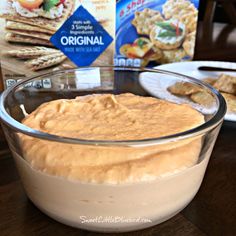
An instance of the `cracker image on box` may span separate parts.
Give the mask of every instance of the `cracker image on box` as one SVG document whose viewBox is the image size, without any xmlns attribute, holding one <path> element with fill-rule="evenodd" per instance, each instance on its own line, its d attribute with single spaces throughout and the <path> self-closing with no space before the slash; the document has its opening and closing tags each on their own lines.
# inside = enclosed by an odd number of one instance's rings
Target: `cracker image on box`
<svg viewBox="0 0 236 236">
<path fill-rule="evenodd" d="M 167 0 L 163 2 L 158 0 L 142 1 L 137 1 L 135 7 L 132 1 L 121 1 L 117 5 L 117 20 L 116 43 L 116 58 L 119 62 L 119 58 L 132 59 L 136 58 L 140 60 L 140 65 L 144 66 L 148 65 L 153 66 L 160 64 L 168 63 L 185 60 L 191 60 L 194 55 L 194 51 L 195 43 L 199 1 L 191 0 Z M 128 51 L 132 51 L 135 43 L 138 38 L 145 38 L 144 41 L 149 40 L 152 45 L 145 55 L 136 55 L 124 53 L 124 48 Z M 153 57 L 146 57 L 150 52 Z M 156 52 L 156 57 L 152 54 Z"/>
<path fill-rule="evenodd" d="M 56 32 L 59 28 L 73 11 L 74 4 L 74 0 L 49 1 L 41 0 L 30 1 L 24 0 L 3 0 L 1 6 L 1 17 L 15 22 L 19 22 L 35 26 L 52 31 L 52 32 Z"/>
<path fill-rule="evenodd" d="M 138 34 L 145 35 L 149 35 L 156 22 L 158 22 L 163 21 L 163 17 L 162 17 L 160 12 L 147 8 L 144 9 L 144 10 L 140 12 L 138 11 L 135 12 L 135 16 L 132 22 L 132 24 L 136 27 Z"/>
<path fill-rule="evenodd" d="M 173 21 L 169 21 L 157 22 L 155 26 L 151 31 L 149 36 L 154 45 L 159 49 L 168 50 L 179 48 L 181 44 L 182 44 L 186 34 L 185 25 L 180 22 L 181 21 L 175 20 L 171 20 Z"/>
<path fill-rule="evenodd" d="M 1 22 L 3 22 L 1 30 L 3 33 L 1 40 L 3 41 L 2 52 L 2 66 L 12 70 L 10 64 L 14 64 L 13 59 L 19 60 L 16 62 L 19 67 L 34 71 L 50 68 L 56 65 L 63 61 L 59 50 L 55 49 L 53 45 L 50 41 L 51 36 L 56 32 L 69 16 L 73 13 L 74 7 L 74 0 L 54 0 L 56 1 L 48 0 L 3 0 L 0 4 L 0 12 Z M 50 60 L 42 64 L 42 57 L 47 55 L 50 55 Z M 33 66 L 25 66 L 32 63 L 29 59 L 35 59 Z M 67 57 L 63 57 L 64 60 Z M 34 64 L 38 62 L 38 65 Z"/>
<path fill-rule="evenodd" d="M 29 76 L 35 76 L 39 74 L 62 69 L 75 68 L 77 64 L 64 52 L 62 48 L 57 47 L 52 40 L 53 36 L 62 30 L 71 31 L 70 26 L 64 26 L 66 22 L 74 16 L 76 10 L 82 6 L 87 10 L 90 15 L 110 34 L 113 39 L 115 38 L 115 2 L 112 0 L 101 1 L 93 0 L 8 0 L 2 0 L 0 3 L 0 42 L 1 48 L 0 52 L 1 62 L 1 67 L 4 81 L 8 80 L 16 81 L 20 78 L 25 78 Z M 110 46 L 95 59 L 94 64 L 112 64 L 114 55 L 114 42 Z M 75 29 L 79 37 L 80 35 L 80 29 Z M 83 16 L 82 20 L 86 21 L 88 16 Z M 81 52 L 74 51 L 75 55 Z M 4 82 L 6 88 L 8 83 Z"/>
<path fill-rule="evenodd" d="M 51 48 L 36 46 L 35 47 L 31 47 L 23 48 L 15 50 L 11 50 L 5 53 L 9 56 L 15 57 L 21 59 L 29 59 L 36 58 L 41 56 L 54 54 L 59 52 L 59 50 Z"/>
</svg>

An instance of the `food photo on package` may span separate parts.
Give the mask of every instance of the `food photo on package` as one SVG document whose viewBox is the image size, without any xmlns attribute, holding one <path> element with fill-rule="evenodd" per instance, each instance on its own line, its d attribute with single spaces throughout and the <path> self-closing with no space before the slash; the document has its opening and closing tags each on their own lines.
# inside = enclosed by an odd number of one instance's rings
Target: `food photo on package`
<svg viewBox="0 0 236 236">
<path fill-rule="evenodd" d="M 73 68 L 79 66 L 100 65 L 104 64 L 108 65 L 113 63 L 114 53 L 116 2 L 112 0 L 29 0 L 2 0 L 0 3 L 0 42 L 1 48 L 0 52 L 2 75 L 5 88 L 9 87 L 16 83 L 18 80 L 48 72 Z"/>
<path fill-rule="evenodd" d="M 116 37 L 115 64 L 121 66 L 152 66 L 179 61 L 193 60 L 197 26 L 199 0 L 152 0 L 121 0 L 117 2 L 116 11 Z"/>
</svg>

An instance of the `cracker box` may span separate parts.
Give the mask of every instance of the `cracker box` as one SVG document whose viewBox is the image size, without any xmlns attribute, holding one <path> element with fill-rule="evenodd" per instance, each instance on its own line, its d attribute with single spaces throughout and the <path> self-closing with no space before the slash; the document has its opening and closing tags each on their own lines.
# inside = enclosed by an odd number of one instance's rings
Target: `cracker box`
<svg viewBox="0 0 236 236">
<path fill-rule="evenodd" d="M 0 0 L 0 25 L 1 65 L 4 87 L 4 89 L 14 84 L 19 80 L 29 77 L 61 69 L 73 68 L 77 66 L 112 64 L 114 56 L 115 24 L 115 9 L 116 2 L 112 0 L 27 0 Z M 50 81 L 46 81 L 45 84 L 37 84 L 35 88 L 47 88 L 51 86 Z"/>
<path fill-rule="evenodd" d="M 101 65 L 109 65 L 114 64 L 120 66 L 146 66 L 151 67 L 165 63 L 189 60 L 193 58 L 195 42 L 199 0 L 80 0 L 0 0 L 0 42 L 1 48 L 0 52 L 2 73 L 4 86 L 6 88 L 25 78 L 61 69 L 68 69 L 78 66 Z M 49 80 L 44 83 L 35 85 L 37 89 L 53 87 Z"/>
<path fill-rule="evenodd" d="M 179 61 L 191 60 L 193 58 L 196 34 L 198 12 L 199 0 L 118 0 L 116 8 L 116 37 L 115 64 L 119 66 L 154 66 L 165 63 L 169 63 Z"/>
</svg>

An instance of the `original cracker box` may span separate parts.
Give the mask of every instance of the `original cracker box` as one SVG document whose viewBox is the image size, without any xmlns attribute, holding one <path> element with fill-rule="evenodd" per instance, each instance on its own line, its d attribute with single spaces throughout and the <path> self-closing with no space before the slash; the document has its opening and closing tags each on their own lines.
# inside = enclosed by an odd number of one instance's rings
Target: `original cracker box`
<svg viewBox="0 0 236 236">
<path fill-rule="evenodd" d="M 18 0 L 0 0 L 0 59 L 4 88 L 10 87 L 18 81 L 27 77 L 36 76 L 43 73 L 80 66 L 112 64 L 114 58 L 116 2 L 112 0 Z M 41 89 L 53 86 L 49 80 L 31 86 Z"/>
<path fill-rule="evenodd" d="M 197 24 L 199 0 L 118 0 L 116 7 L 116 39 L 115 58 L 114 63 L 118 66 L 148 66 L 152 67 L 160 64 L 191 60 L 193 57 L 195 44 Z"/>
</svg>

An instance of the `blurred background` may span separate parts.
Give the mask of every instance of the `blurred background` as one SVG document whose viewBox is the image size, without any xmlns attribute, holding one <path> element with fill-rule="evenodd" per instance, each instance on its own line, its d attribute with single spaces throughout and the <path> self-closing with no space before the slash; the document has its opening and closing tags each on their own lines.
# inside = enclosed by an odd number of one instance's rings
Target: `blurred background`
<svg viewBox="0 0 236 236">
<path fill-rule="evenodd" d="M 205 60 L 224 61 L 228 61 L 235 62 L 236 60 L 236 0 L 200 0 L 199 16 L 198 21 L 198 27 L 194 60 Z"/>
<path fill-rule="evenodd" d="M 203 0 L 201 0 L 200 3 L 199 17 L 199 21 L 202 21 L 204 18 L 205 13 L 207 9 L 206 9 L 209 2 L 214 2 L 216 3 L 213 20 L 215 22 L 226 23 L 230 23 L 230 17 L 223 5 L 225 4 L 223 3 L 229 3 L 234 5 L 234 8 L 236 8 L 236 1 L 229 0 L 221 1 Z M 234 10 L 235 12 L 235 9 L 232 9 L 232 11 Z M 234 17 L 236 17 L 235 15 Z"/>
</svg>

